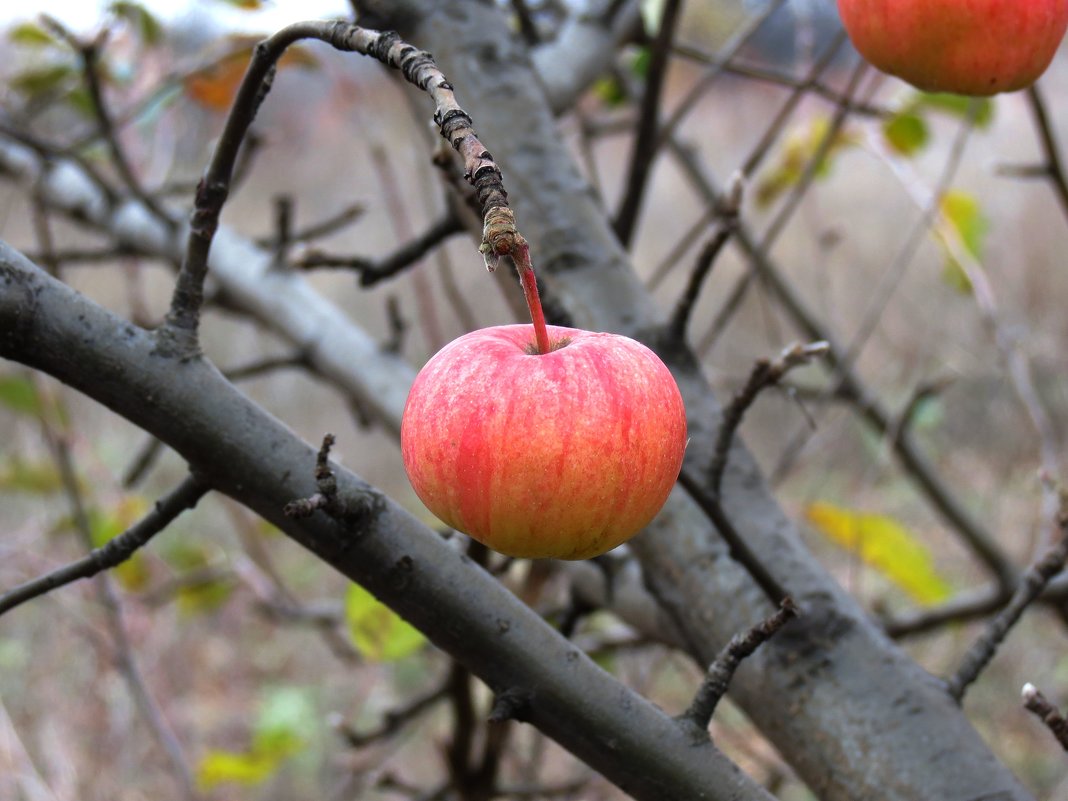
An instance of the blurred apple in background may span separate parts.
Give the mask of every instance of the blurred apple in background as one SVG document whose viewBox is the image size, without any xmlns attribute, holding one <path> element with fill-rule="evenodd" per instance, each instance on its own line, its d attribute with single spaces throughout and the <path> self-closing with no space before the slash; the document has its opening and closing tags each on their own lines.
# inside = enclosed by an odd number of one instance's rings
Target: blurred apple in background
<svg viewBox="0 0 1068 801">
<path fill-rule="evenodd" d="M 876 67 L 926 91 L 985 96 L 1029 87 L 1048 67 L 1068 28 L 1068 0 L 837 0 L 841 19 L 856 49 Z"/>
<path fill-rule="evenodd" d="M 476 330 L 448 344 L 425 365 L 415 380 L 404 411 L 401 432 L 402 457 L 410 480 L 419 498 L 439 519 L 499 552 L 516 557 L 589 558 L 614 548 L 641 530 L 660 511 L 680 471 L 686 443 L 685 411 L 679 389 L 664 363 L 644 345 L 622 336 L 549 326 L 550 353 L 537 354 L 532 325 L 510 325 Z"/>
</svg>

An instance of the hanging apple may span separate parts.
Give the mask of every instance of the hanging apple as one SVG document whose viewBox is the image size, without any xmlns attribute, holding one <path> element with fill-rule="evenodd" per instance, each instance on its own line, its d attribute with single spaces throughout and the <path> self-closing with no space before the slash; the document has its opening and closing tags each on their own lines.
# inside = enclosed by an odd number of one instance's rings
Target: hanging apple
<svg viewBox="0 0 1068 801">
<path fill-rule="evenodd" d="M 512 556 L 581 559 L 601 554 L 629 539 L 651 521 L 664 504 L 680 471 L 686 443 L 686 420 L 682 398 L 670 372 L 651 349 L 622 336 L 546 325 L 537 338 L 532 325 L 497 326 L 472 332 L 448 344 L 425 365 L 414 381 L 401 422 L 402 458 L 415 493 L 439 519 L 499 552 Z"/>
<path fill-rule="evenodd" d="M 1021 89 L 1033 84 L 1048 67 L 1068 28 L 1068 0 L 837 0 L 841 19 L 856 49 L 875 66 L 926 91 L 985 96 Z"/>
</svg>

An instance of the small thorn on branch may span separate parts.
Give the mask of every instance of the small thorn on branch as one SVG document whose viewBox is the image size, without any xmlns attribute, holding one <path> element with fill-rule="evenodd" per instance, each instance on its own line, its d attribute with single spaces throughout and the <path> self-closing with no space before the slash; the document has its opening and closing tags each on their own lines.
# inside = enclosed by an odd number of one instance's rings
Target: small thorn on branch
<svg viewBox="0 0 1068 801">
<path fill-rule="evenodd" d="M 743 634 L 736 634 L 710 665 L 705 677 L 690 707 L 679 717 L 703 730 L 707 729 L 719 701 L 726 694 L 732 677 L 743 660 L 755 652 L 757 648 L 769 639 L 791 619 L 799 615 L 799 609 L 793 600 L 788 596 L 782 600 L 778 611 Z"/>
<path fill-rule="evenodd" d="M 338 491 L 336 477 L 329 465 L 329 453 L 336 440 L 334 434 L 326 433 L 316 460 L 315 477 L 319 491 L 311 496 L 289 502 L 285 505 L 283 512 L 287 517 L 298 518 L 310 517 L 315 511 L 321 510 L 332 513 L 336 510 L 338 503 L 337 495 Z"/>
<path fill-rule="evenodd" d="M 498 723 L 510 720 L 524 721 L 527 717 L 527 712 L 532 701 L 530 692 L 512 688 L 503 691 L 496 695 L 488 719 L 492 723 Z"/>
<path fill-rule="evenodd" d="M 734 397 L 723 413 L 711 462 L 708 470 L 709 484 L 715 493 L 719 494 L 731 444 L 746 412 L 752 405 L 761 391 L 770 386 L 777 384 L 791 369 L 806 364 L 828 353 L 831 347 L 827 341 L 818 341 L 808 344 L 794 343 L 785 348 L 775 360 L 760 359 L 756 362 L 744 387 Z"/>
<path fill-rule="evenodd" d="M 1053 704 L 1031 683 L 1026 683 L 1022 689 L 1023 704 L 1026 709 L 1033 713 L 1044 723 L 1064 749 L 1068 752 L 1068 723 L 1057 707 Z"/>
</svg>

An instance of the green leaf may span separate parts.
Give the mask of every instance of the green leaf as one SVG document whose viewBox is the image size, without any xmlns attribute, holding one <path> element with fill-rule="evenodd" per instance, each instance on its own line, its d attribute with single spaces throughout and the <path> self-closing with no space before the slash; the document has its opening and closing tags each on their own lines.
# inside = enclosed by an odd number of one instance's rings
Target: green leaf
<svg viewBox="0 0 1068 801">
<path fill-rule="evenodd" d="M 0 490 L 40 495 L 50 495 L 60 490 L 62 486 L 61 476 L 53 460 L 46 460 L 38 462 L 26 462 L 16 455 L 0 467 Z"/>
<path fill-rule="evenodd" d="M 142 42 L 149 46 L 154 45 L 161 41 L 163 34 L 163 29 L 156 17 L 152 14 L 139 3 L 128 0 L 118 0 L 111 4 L 108 10 L 114 15 L 127 21 L 136 29 Z"/>
<path fill-rule="evenodd" d="M 317 730 L 319 717 L 311 694 L 307 689 L 293 686 L 284 686 L 270 689 L 261 701 L 258 718 L 253 735 L 253 750 L 258 753 L 268 753 L 281 758 L 291 756 L 301 749 L 306 741 L 312 738 Z"/>
<path fill-rule="evenodd" d="M 985 129 L 991 124 L 994 114 L 994 104 L 990 98 L 978 98 L 946 93 L 924 93 L 920 92 L 910 104 L 912 110 L 928 109 L 948 114 L 966 120 L 971 114 L 975 126 L 980 129 Z"/>
<path fill-rule="evenodd" d="M 225 561 L 225 557 L 221 549 L 198 542 L 177 538 L 168 541 L 161 554 L 164 561 L 177 573 L 180 584 L 175 596 L 179 612 L 183 617 L 210 613 L 220 608 L 231 598 L 234 588 L 233 582 L 224 576 L 218 576 L 210 568 Z M 199 572 L 206 574 L 202 580 L 190 580 Z"/>
<path fill-rule="evenodd" d="M 943 196 L 940 206 L 942 224 L 938 228 L 939 236 L 945 255 L 945 261 L 942 274 L 945 281 L 963 294 L 970 294 L 972 289 L 971 282 L 957 257 L 957 247 L 962 248 L 967 255 L 978 261 L 982 260 L 985 248 L 985 239 L 990 226 L 976 197 L 960 190 L 950 190 Z"/>
<path fill-rule="evenodd" d="M 33 382 L 29 377 L 22 375 L 0 375 L 0 403 L 18 413 L 36 417 L 40 416 L 41 410 L 41 399 Z"/>
<path fill-rule="evenodd" d="M 50 66 L 30 69 L 19 73 L 11 78 L 9 85 L 18 92 L 30 98 L 35 98 L 41 95 L 48 94 L 59 90 L 67 80 L 73 77 L 74 70 L 71 64 L 54 64 Z"/>
<path fill-rule="evenodd" d="M 917 114 L 909 112 L 901 112 L 888 119 L 883 126 L 883 134 L 889 146 L 895 151 L 904 156 L 913 156 L 926 145 L 930 138 L 927 124 L 922 117 Z"/>
<path fill-rule="evenodd" d="M 197 768 L 197 784 L 204 791 L 225 783 L 253 786 L 264 782 L 277 772 L 284 762 L 299 752 L 314 733 L 318 724 L 318 715 L 309 691 L 298 687 L 289 686 L 271 689 L 261 700 L 257 722 L 253 732 L 251 748 L 242 752 L 214 750 L 207 753 L 200 761 Z"/>
<path fill-rule="evenodd" d="M 808 506 L 805 515 L 814 528 L 835 544 L 855 554 L 898 586 L 914 600 L 922 605 L 932 605 L 944 600 L 952 594 L 949 584 L 936 570 L 930 552 L 913 533 L 892 517 L 843 508 L 823 501 Z"/>
<path fill-rule="evenodd" d="M 186 617 L 213 612 L 221 608 L 231 597 L 234 587 L 232 582 L 221 579 L 211 579 L 182 584 L 176 593 L 177 607 L 180 614 Z"/>
<path fill-rule="evenodd" d="M 345 613 L 350 635 L 354 644 L 364 657 L 371 661 L 392 661 L 400 659 L 413 653 L 423 645 L 425 639 L 421 633 L 381 603 L 359 585 L 351 584 L 347 592 L 345 602 Z"/>
<path fill-rule="evenodd" d="M 11 29 L 8 33 L 8 40 L 16 44 L 31 47 L 44 47 L 57 45 L 58 41 L 50 33 L 40 26 L 30 22 L 24 22 Z"/>
<path fill-rule="evenodd" d="M 831 129 L 831 119 L 825 116 L 817 116 L 792 131 L 779 151 L 777 162 L 756 182 L 755 197 L 759 206 L 767 206 L 800 181 L 808 165 L 820 150 Z M 814 177 L 818 179 L 827 177 L 830 173 L 834 158 L 843 150 L 856 144 L 859 140 L 855 133 L 839 128 L 834 134 L 821 159 L 815 168 Z"/>
<path fill-rule="evenodd" d="M 611 77 L 604 77 L 599 79 L 593 84 L 592 89 L 595 96 L 606 106 L 610 108 L 618 107 L 626 102 L 627 96 L 623 88 L 615 78 Z"/>
<path fill-rule="evenodd" d="M 88 119 L 95 119 L 95 107 L 94 102 L 90 93 L 84 86 L 79 85 L 73 88 L 64 96 L 63 101 L 82 116 Z"/>
<path fill-rule="evenodd" d="M 633 58 L 630 65 L 630 69 L 632 74 L 639 78 L 643 78 L 647 77 L 651 65 L 652 57 L 652 49 L 646 46 L 638 49 Z"/>
</svg>

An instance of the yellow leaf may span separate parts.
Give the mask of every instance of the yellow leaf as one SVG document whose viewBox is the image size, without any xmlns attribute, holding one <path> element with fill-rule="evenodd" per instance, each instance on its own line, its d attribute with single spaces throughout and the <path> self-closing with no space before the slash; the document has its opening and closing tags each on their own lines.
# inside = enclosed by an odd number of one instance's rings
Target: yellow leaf
<svg viewBox="0 0 1068 801">
<path fill-rule="evenodd" d="M 825 116 L 818 116 L 791 131 L 777 155 L 777 160 L 758 180 L 755 189 L 755 199 L 759 206 L 766 207 L 787 191 L 799 183 L 811 161 L 825 148 L 821 159 L 814 169 L 813 178 L 820 179 L 828 176 L 835 157 L 843 150 L 858 143 L 859 135 L 841 127 L 831 135 L 831 119 Z"/>
<path fill-rule="evenodd" d="M 371 661 L 391 661 L 398 660 L 413 653 L 423 645 L 425 639 L 421 633 L 358 585 L 351 584 L 347 593 L 345 604 L 345 615 L 353 642 L 364 657 Z"/>
<path fill-rule="evenodd" d="M 197 769 L 197 784 L 200 789 L 206 791 L 224 783 L 232 783 L 247 786 L 257 785 L 269 778 L 279 765 L 280 760 L 273 755 L 254 752 L 240 753 L 221 751 L 210 751 L 201 759 Z"/>
<path fill-rule="evenodd" d="M 984 214 L 978 200 L 975 196 L 960 190 L 949 190 L 941 200 L 939 225 L 936 230 L 946 258 L 943 270 L 943 280 L 963 294 L 970 294 L 972 289 L 971 282 L 958 257 L 969 258 L 981 261 L 983 257 L 985 241 L 989 228 L 989 221 Z"/>
<path fill-rule="evenodd" d="M 951 593 L 949 585 L 936 571 L 930 551 L 906 527 L 891 517 L 842 508 L 829 503 L 819 502 L 808 506 L 805 513 L 808 520 L 820 533 L 839 546 L 858 555 L 864 561 L 896 584 L 918 603 L 929 605 L 945 600 Z"/>
</svg>

